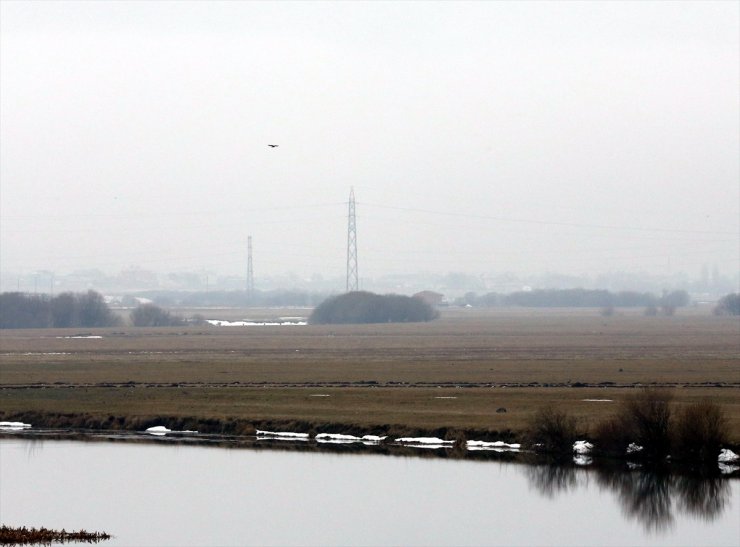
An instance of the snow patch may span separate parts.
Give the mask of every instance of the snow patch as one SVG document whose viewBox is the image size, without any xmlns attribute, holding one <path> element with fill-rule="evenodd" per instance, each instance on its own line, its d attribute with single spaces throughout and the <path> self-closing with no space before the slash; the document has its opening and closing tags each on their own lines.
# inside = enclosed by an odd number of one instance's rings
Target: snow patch
<svg viewBox="0 0 740 547">
<path fill-rule="evenodd" d="M 431 437 L 403 437 L 395 439 L 395 443 L 396 442 L 404 444 L 435 445 L 447 446 L 451 445 L 455 442 L 449 439 L 449 441 L 437 438 Z"/>
<path fill-rule="evenodd" d="M 147 428 L 145 431 L 146 433 L 157 436 L 163 436 L 172 431 L 164 426 L 152 426 L 154 427 Z"/>
<path fill-rule="evenodd" d="M 718 462 L 723 463 L 727 463 L 734 462 L 740 460 L 740 456 L 739 456 L 730 449 L 722 449 L 718 458 Z"/>
<path fill-rule="evenodd" d="M 499 451 L 503 451 L 507 450 L 516 451 L 522 446 L 517 443 L 511 444 L 500 441 L 491 442 L 470 440 L 466 444 L 466 448 L 469 450 L 484 450 L 493 449 Z"/>
<path fill-rule="evenodd" d="M 633 454 L 639 452 L 643 450 L 643 447 L 634 443 L 630 443 L 627 448 L 626 450 L 626 454 Z"/>
<path fill-rule="evenodd" d="M 257 436 L 265 439 L 280 440 L 296 440 L 307 441 L 309 437 L 308 433 L 285 432 L 276 432 L 257 430 L 256 433 Z"/>
<path fill-rule="evenodd" d="M 323 433 L 315 435 L 317 440 L 332 440 L 337 441 L 352 442 L 361 441 L 362 439 L 358 437 L 352 435 L 336 434 Z"/>
<path fill-rule="evenodd" d="M 379 443 L 386 439 L 388 437 L 386 436 L 369 435 L 365 435 L 362 437 L 362 441 L 366 443 Z"/>
<path fill-rule="evenodd" d="M 102 339 L 103 337 L 104 336 L 96 335 L 76 335 L 72 336 L 58 336 L 55 338 L 60 339 Z"/>
<path fill-rule="evenodd" d="M 590 453 L 593 449 L 593 444 L 583 440 L 580 441 L 575 441 L 573 445 L 573 452 L 580 455 L 585 455 Z"/>
<path fill-rule="evenodd" d="M 31 425 L 20 422 L 0 421 L 0 429 L 19 430 L 24 429 L 31 428 Z"/>
<path fill-rule="evenodd" d="M 308 396 L 313 397 L 330 397 L 330 395 L 328 394 L 311 394 Z"/>
<path fill-rule="evenodd" d="M 438 399 L 457 399 L 457 397 L 455 396 L 436 396 L 433 398 Z"/>
<path fill-rule="evenodd" d="M 582 399 L 582 401 L 587 402 L 613 402 L 613 400 L 611 399 Z"/>
</svg>

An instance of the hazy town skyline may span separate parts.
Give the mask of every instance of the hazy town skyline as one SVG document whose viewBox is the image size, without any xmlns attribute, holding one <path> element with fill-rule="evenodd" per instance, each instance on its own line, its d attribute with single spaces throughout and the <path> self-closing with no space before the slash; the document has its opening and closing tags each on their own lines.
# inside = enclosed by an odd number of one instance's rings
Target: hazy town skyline
<svg viewBox="0 0 740 547">
<path fill-rule="evenodd" d="M 706 264 L 737 280 L 740 263 L 740 6 L 733 2 L 334 3 L 330 2 L 1 2 L 0 7 L 0 270 L 18 275 L 40 270 L 64 272 L 91 268 L 113 273 L 132 267 L 159 272 L 209 270 L 224 276 L 245 276 L 247 237 L 253 236 L 255 276 L 343 276 L 346 262 L 348 193 L 355 187 L 360 277 L 423 272 L 554 272 L 580 276 L 623 271 L 668 276 L 680 271 L 696 277 Z"/>
</svg>

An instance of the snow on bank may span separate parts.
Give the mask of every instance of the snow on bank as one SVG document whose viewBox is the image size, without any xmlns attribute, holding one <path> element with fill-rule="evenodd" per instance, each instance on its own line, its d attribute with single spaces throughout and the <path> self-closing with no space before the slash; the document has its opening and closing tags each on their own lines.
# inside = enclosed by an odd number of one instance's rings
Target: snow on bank
<svg viewBox="0 0 740 547">
<path fill-rule="evenodd" d="M 395 442 L 411 448 L 420 448 L 431 449 L 450 448 L 453 446 L 454 441 L 449 441 L 433 437 L 403 437 L 395 439 Z"/>
<path fill-rule="evenodd" d="M 438 438 L 432 437 L 402 437 L 395 439 L 395 442 L 405 444 L 423 444 L 446 445 L 451 445 L 455 442 L 449 439 L 449 441 Z"/>
<path fill-rule="evenodd" d="M 388 437 L 386 436 L 369 435 L 365 435 L 361 438 L 363 442 L 368 443 L 379 443 L 386 439 Z"/>
<path fill-rule="evenodd" d="M 276 432 L 257 430 L 256 435 L 260 438 L 274 440 L 293 440 L 306 441 L 309 439 L 309 435 L 307 433 L 285 432 Z"/>
<path fill-rule="evenodd" d="M 470 451 L 482 451 L 487 450 L 499 452 L 519 452 L 521 445 L 517 443 L 510 444 L 500 441 L 489 442 L 472 440 L 466 442 L 466 448 Z"/>
<path fill-rule="evenodd" d="M 643 450 L 643 447 L 634 443 L 630 443 L 627 448 L 626 450 L 626 454 L 633 454 L 639 452 Z"/>
<path fill-rule="evenodd" d="M 103 337 L 104 336 L 96 335 L 76 335 L 72 336 L 58 336 L 55 338 L 60 339 L 102 339 Z"/>
<path fill-rule="evenodd" d="M 31 428 L 31 425 L 20 422 L 0 421 L 0 429 L 9 430 L 19 430 Z"/>
<path fill-rule="evenodd" d="M 353 435 L 337 434 L 322 433 L 315 436 L 316 442 L 323 443 L 342 444 L 360 442 L 368 446 L 376 445 L 386 439 L 386 436 L 366 435 L 359 437 Z"/>
<path fill-rule="evenodd" d="M 722 449 L 718 458 L 718 462 L 722 463 L 726 463 L 735 462 L 740 460 L 740 456 L 739 456 L 730 449 Z"/>
<path fill-rule="evenodd" d="M 593 449 L 593 444 L 588 442 L 584 440 L 575 441 L 573 445 L 573 453 L 580 455 L 586 455 L 590 453 Z"/>
<path fill-rule="evenodd" d="M 146 433 L 157 436 L 163 436 L 169 433 L 176 434 L 197 434 L 199 431 L 185 430 L 179 431 L 175 431 L 171 430 L 164 426 L 154 426 L 145 430 Z"/>
<path fill-rule="evenodd" d="M 154 426 L 149 428 L 148 428 L 144 431 L 152 435 L 163 436 L 172 431 L 164 426 Z"/>
<path fill-rule="evenodd" d="M 583 402 L 613 402 L 613 400 L 611 399 L 582 399 Z"/>
<path fill-rule="evenodd" d="M 315 436 L 316 440 L 320 442 L 361 442 L 362 438 L 351 435 L 337 434 L 322 433 Z"/>
</svg>

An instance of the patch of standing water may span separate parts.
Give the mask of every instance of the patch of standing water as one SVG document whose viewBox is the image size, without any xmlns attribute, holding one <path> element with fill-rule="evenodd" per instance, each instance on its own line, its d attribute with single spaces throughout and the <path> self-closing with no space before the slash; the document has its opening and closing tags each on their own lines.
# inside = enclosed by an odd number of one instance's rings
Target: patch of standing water
<svg viewBox="0 0 740 547">
<path fill-rule="evenodd" d="M 173 545 L 190 546 L 217 545 L 373 545 L 566 546 L 577 544 L 616 546 L 737 546 L 737 515 L 740 508 L 740 480 L 656 475 L 640 469 L 628 472 L 588 467 L 510 464 L 437 458 L 381 457 L 365 454 L 320 454 L 289 450 L 246 450 L 182 445 L 23 440 L 15 437 L 0 440 L 0 502 L 4 524 L 104 530 L 114 535 L 105 547 Z M 331 526 L 319 524 L 332 517 Z M 532 525 L 532 515 L 537 515 L 537 526 Z M 106 502 L 115 493 L 115 503 Z"/>
<path fill-rule="evenodd" d="M 215 326 L 228 327 L 261 326 L 300 326 L 307 325 L 307 321 L 303 320 L 299 321 L 295 320 L 277 321 L 251 321 L 247 320 L 239 321 L 231 321 L 212 319 L 210 319 L 205 321 L 211 325 Z"/>
</svg>

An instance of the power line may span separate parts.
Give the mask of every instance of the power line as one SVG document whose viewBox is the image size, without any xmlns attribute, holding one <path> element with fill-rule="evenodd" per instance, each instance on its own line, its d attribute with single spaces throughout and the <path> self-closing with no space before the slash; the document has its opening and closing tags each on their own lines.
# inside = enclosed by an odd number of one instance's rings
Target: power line
<svg viewBox="0 0 740 547">
<path fill-rule="evenodd" d="M 530 224 L 563 226 L 598 229 L 624 230 L 669 233 L 684 233 L 714 235 L 730 235 L 737 236 L 738 234 L 734 232 L 721 231 L 680 229 L 645 227 L 594 224 L 570 222 L 558 221 L 550 221 L 496 216 L 433 210 L 377 204 L 361 202 L 363 206 L 385 209 L 454 217 L 461 217 L 475 219 L 479 219 Z"/>
</svg>

